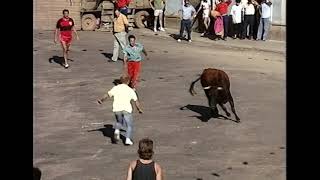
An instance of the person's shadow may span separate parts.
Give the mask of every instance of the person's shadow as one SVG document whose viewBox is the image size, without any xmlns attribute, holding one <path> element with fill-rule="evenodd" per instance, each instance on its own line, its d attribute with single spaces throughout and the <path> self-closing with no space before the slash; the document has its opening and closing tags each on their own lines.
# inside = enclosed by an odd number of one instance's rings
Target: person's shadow
<svg viewBox="0 0 320 180">
<path fill-rule="evenodd" d="M 117 142 L 115 138 L 114 137 L 114 130 L 113 125 L 109 124 L 106 125 L 105 124 L 103 128 L 102 128 L 91 130 L 86 131 L 89 132 L 93 132 L 98 131 L 102 132 L 103 136 L 107 137 L 111 139 L 111 143 L 113 144 L 117 144 Z M 125 138 L 124 136 L 120 134 L 120 138 L 122 141 L 124 145 L 125 143 Z M 123 131 L 122 129 L 121 131 Z"/>
<path fill-rule="evenodd" d="M 64 57 L 55 56 L 51 56 L 53 57 L 49 58 L 48 62 L 49 60 L 49 63 L 55 62 L 55 63 L 60 65 L 63 66 L 65 65 L 63 65 L 64 63 Z M 68 59 L 68 61 L 74 61 L 72 59 Z"/>
<path fill-rule="evenodd" d="M 181 107 L 180 110 L 184 110 L 186 109 L 190 110 L 199 114 L 201 116 L 197 116 L 195 115 L 189 117 L 196 117 L 203 122 L 207 122 L 210 120 L 208 119 L 215 118 L 220 119 L 222 118 L 226 120 L 230 120 L 236 122 L 238 121 L 229 118 L 223 115 L 219 114 L 215 116 L 212 116 L 211 111 L 212 110 L 208 107 L 199 105 L 192 105 L 188 104 L 188 105 Z"/>
<path fill-rule="evenodd" d="M 103 55 L 110 60 L 109 61 L 109 63 L 112 59 L 113 54 L 111 53 L 100 53 Z M 123 59 L 122 58 L 118 58 L 118 60 L 123 61 Z"/>
</svg>

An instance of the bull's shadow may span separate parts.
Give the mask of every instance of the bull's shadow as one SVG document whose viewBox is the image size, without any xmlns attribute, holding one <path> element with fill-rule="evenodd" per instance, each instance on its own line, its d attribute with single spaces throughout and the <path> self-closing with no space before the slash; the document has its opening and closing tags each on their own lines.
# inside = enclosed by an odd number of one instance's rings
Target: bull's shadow
<svg viewBox="0 0 320 180">
<path fill-rule="evenodd" d="M 112 144 L 117 144 L 117 142 L 114 137 L 114 130 L 113 125 L 109 124 L 106 125 L 105 124 L 103 128 L 100 128 L 92 130 L 88 130 L 87 132 L 93 132 L 98 131 L 102 132 L 103 136 L 110 138 Z M 120 134 L 120 137 L 124 145 L 125 141 L 125 137 L 124 136 Z"/>
<path fill-rule="evenodd" d="M 223 119 L 232 121 L 236 122 L 236 120 L 231 119 L 225 116 L 220 114 L 213 116 L 212 117 L 211 111 L 212 110 L 208 107 L 200 105 L 192 105 L 188 104 L 188 105 L 181 107 L 180 110 L 183 110 L 188 109 L 199 114 L 201 116 L 189 116 L 192 117 L 196 117 L 203 122 L 207 122 L 212 118 Z"/>
</svg>

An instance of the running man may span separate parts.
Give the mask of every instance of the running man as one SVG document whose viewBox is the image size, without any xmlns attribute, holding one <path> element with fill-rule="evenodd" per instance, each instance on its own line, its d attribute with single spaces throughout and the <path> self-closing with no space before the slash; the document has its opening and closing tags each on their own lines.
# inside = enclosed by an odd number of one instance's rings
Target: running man
<svg viewBox="0 0 320 180">
<path fill-rule="evenodd" d="M 68 68 L 69 67 L 68 62 L 69 48 L 70 49 L 72 38 L 72 33 L 73 31 L 76 35 L 78 41 L 79 39 L 79 37 L 75 28 L 73 19 L 69 17 L 69 10 L 65 9 L 62 11 L 63 15 L 64 16 L 57 21 L 56 28 L 54 36 L 54 42 L 56 45 L 58 35 L 59 33 L 59 40 L 60 40 L 63 52 L 64 60 L 65 60 L 64 64 L 63 64 L 65 68 Z"/>
<path fill-rule="evenodd" d="M 139 113 L 143 113 L 135 91 L 133 91 L 128 85 L 130 81 L 128 76 L 123 76 L 120 78 L 121 84 L 115 86 L 103 96 L 103 98 L 97 100 L 99 104 L 103 104 L 101 103 L 109 96 L 110 98 L 113 97 L 113 111 L 115 115 L 116 119 L 116 122 L 114 128 L 115 129 L 114 133 L 114 137 L 116 141 L 120 140 L 120 129 L 124 127 L 125 125 L 127 128 L 125 138 L 126 136 L 125 144 L 128 145 L 133 145 L 132 138 L 133 124 L 132 109 L 131 100 L 133 100 Z"/>
<path fill-rule="evenodd" d="M 129 44 L 124 50 L 124 59 L 123 63 L 124 67 L 124 72 L 126 72 L 127 71 L 130 78 L 130 82 L 129 86 L 135 90 L 136 90 L 137 81 L 139 77 L 141 69 L 141 60 L 143 60 L 142 56 L 141 55 L 141 51 L 146 57 L 148 56 L 146 51 L 143 45 L 139 43 L 136 43 L 136 37 L 133 35 L 128 36 Z"/>
</svg>

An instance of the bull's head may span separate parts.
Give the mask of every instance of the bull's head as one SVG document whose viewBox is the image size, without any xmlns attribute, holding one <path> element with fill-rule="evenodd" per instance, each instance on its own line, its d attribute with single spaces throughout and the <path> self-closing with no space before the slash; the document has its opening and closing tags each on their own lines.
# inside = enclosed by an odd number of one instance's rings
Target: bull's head
<svg viewBox="0 0 320 180">
<path fill-rule="evenodd" d="M 220 86 L 208 86 L 203 88 L 206 91 L 208 91 L 208 94 L 211 98 L 211 102 L 215 102 L 215 104 L 218 103 L 223 103 L 225 100 L 227 96 L 226 96 L 227 94 L 225 88 L 224 88 Z"/>
</svg>

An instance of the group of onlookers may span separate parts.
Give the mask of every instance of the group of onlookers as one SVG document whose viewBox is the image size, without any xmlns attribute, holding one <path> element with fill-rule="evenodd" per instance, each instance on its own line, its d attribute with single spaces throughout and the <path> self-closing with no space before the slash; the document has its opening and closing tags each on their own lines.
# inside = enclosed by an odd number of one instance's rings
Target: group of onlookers
<svg viewBox="0 0 320 180">
<path fill-rule="evenodd" d="M 261 40 L 265 41 L 267 39 L 270 26 L 271 8 L 272 3 L 268 0 L 263 0 L 259 3 L 254 0 L 235 0 L 235 4 L 230 7 L 228 7 L 232 4 L 232 0 L 201 0 L 200 5 L 197 11 L 195 9 L 190 3 L 189 0 L 182 0 L 182 7 L 180 11 L 182 12 L 182 16 L 180 32 L 178 42 L 184 37 L 183 34 L 186 29 L 188 35 L 187 40 L 191 43 L 191 32 L 192 26 L 198 14 L 202 11 L 202 16 L 198 17 L 203 21 L 199 21 L 199 24 L 204 26 L 202 36 L 206 36 L 211 34 L 215 36 L 214 40 L 218 40 L 220 39 L 227 40 L 228 37 L 243 39 L 247 38 L 250 39 Z"/>
</svg>

